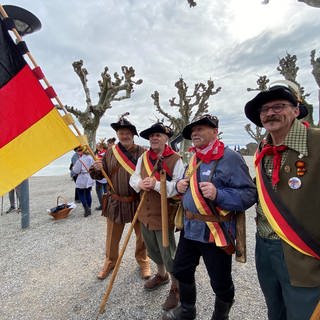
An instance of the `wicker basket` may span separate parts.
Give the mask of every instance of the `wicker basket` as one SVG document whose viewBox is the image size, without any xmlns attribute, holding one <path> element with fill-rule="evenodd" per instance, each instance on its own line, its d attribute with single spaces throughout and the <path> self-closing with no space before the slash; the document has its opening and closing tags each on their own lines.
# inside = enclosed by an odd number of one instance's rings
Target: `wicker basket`
<svg viewBox="0 0 320 320">
<path fill-rule="evenodd" d="M 56 220 L 58 220 L 66 218 L 72 209 L 73 208 L 64 208 L 54 212 L 50 212 L 49 215 L 50 215 Z M 67 203 L 66 199 L 61 196 L 58 196 L 57 199 L 57 206 L 59 206 L 59 200 L 61 199 L 63 202 L 63 204 L 67 205 Z"/>
</svg>

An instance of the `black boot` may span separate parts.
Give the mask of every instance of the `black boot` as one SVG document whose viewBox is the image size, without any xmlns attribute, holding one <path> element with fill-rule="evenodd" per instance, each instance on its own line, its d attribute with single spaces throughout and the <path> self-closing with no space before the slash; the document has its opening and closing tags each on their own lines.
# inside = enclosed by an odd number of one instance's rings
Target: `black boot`
<svg viewBox="0 0 320 320">
<path fill-rule="evenodd" d="M 186 283 L 179 282 L 180 299 L 181 305 L 173 310 L 170 311 L 163 315 L 162 320 L 192 320 L 196 319 L 196 309 L 195 305 L 196 299 L 196 288 L 195 283 L 190 284 Z"/>
<path fill-rule="evenodd" d="M 84 209 L 85 209 L 84 217 L 86 217 L 90 215 L 91 215 L 91 208 L 90 208 L 86 206 Z"/>
<path fill-rule="evenodd" d="M 225 302 L 220 299 L 216 296 L 215 305 L 215 307 L 211 320 L 229 320 L 229 314 L 232 304 L 233 306 L 234 301 L 230 302 Z"/>
</svg>

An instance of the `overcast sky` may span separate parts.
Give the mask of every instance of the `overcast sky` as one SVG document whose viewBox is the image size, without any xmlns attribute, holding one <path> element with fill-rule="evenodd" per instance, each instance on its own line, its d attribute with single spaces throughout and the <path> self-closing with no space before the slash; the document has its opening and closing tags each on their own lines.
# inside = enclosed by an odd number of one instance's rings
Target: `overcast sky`
<svg viewBox="0 0 320 320">
<path fill-rule="evenodd" d="M 257 76 L 266 74 L 272 81 L 283 79 L 276 69 L 279 59 L 288 53 L 297 55 L 299 70 L 297 79 L 311 95 L 309 101 L 315 105 L 314 116 L 318 120 L 318 109 L 317 86 L 311 73 L 310 50 L 315 49 L 318 57 L 320 53 L 319 31 L 320 27 L 320 8 L 314 8 L 295 0 L 273 0 L 267 5 L 263 5 L 261 0 L 198 0 L 196 7 L 190 8 L 186 0 L 67 0 L 42 1 L 38 0 L 21 0 L 4 3 L 23 7 L 34 13 L 42 21 L 42 30 L 25 37 L 29 49 L 53 86 L 64 104 L 76 106 L 81 109 L 85 109 L 85 98 L 79 78 L 74 72 L 72 66 L 73 61 L 82 59 L 89 73 L 88 80 L 93 102 L 97 103 L 98 81 L 105 66 L 109 67 L 110 73 L 121 72 L 121 65 L 132 66 L 136 72 L 136 79 L 143 78 L 143 84 L 137 87 L 131 99 L 113 103 L 113 107 L 105 113 L 97 137 L 114 137 L 114 132 L 110 127 L 110 123 L 118 120 L 118 116 L 126 111 L 130 112 L 129 119 L 136 124 L 138 131 L 148 128 L 154 120 L 161 115 L 156 112 L 150 95 L 157 89 L 160 94 L 160 103 L 165 110 L 174 113 L 167 100 L 177 95 L 174 85 L 181 75 L 191 90 L 196 82 L 205 82 L 211 78 L 217 87 L 221 85 L 222 91 L 209 99 L 210 112 L 218 116 L 224 142 L 230 145 L 237 144 L 244 145 L 252 140 L 244 130 L 244 125 L 249 123 L 243 112 L 243 106 L 257 93 L 247 92 L 246 87 L 256 87 Z M 136 142 L 145 142 L 141 139 Z"/>
</svg>

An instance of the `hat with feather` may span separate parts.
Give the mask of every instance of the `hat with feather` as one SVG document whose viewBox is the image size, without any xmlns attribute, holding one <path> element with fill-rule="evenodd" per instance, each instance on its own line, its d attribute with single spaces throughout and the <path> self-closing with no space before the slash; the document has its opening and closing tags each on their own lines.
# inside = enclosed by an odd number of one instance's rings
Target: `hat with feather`
<svg viewBox="0 0 320 320">
<path fill-rule="evenodd" d="M 138 133 L 136 127 L 124 117 L 128 116 L 131 113 L 127 112 L 120 116 L 119 121 L 114 123 L 111 123 L 111 127 L 116 131 L 117 131 L 120 129 L 125 128 L 130 129 L 133 134 L 138 136 Z"/>
<path fill-rule="evenodd" d="M 168 138 L 171 138 L 173 135 L 173 130 L 169 127 L 165 125 L 161 122 L 157 122 L 150 127 L 140 132 L 140 136 L 145 139 L 148 140 L 149 140 L 149 136 L 154 133 L 162 133 L 168 136 Z"/>
</svg>

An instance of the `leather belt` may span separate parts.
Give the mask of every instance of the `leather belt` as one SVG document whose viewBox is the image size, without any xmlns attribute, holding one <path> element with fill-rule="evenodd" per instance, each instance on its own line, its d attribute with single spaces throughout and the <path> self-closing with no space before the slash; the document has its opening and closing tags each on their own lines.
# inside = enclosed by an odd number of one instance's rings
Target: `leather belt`
<svg viewBox="0 0 320 320">
<path fill-rule="evenodd" d="M 223 222 L 230 221 L 232 218 L 233 214 L 231 213 L 227 214 L 229 215 L 223 216 L 209 215 L 195 214 L 187 210 L 186 209 L 185 214 L 186 218 L 190 220 L 197 220 L 205 222 Z"/>
<path fill-rule="evenodd" d="M 111 194 L 111 198 L 114 200 L 116 200 L 120 202 L 122 202 L 129 203 L 134 201 L 138 199 L 137 196 L 120 196 L 116 194 Z"/>
</svg>

